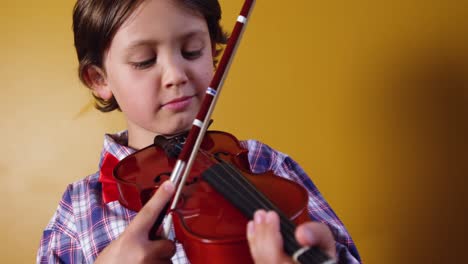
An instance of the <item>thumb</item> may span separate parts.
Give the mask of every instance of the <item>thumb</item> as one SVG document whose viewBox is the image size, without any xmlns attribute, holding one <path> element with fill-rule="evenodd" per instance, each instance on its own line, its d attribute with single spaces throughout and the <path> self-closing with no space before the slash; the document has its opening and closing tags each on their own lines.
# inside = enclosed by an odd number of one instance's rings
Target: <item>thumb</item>
<svg viewBox="0 0 468 264">
<path fill-rule="evenodd" d="M 148 233 L 150 229 L 161 212 L 165 206 L 171 199 L 175 190 L 175 186 L 170 180 L 166 180 L 156 191 L 154 195 L 151 198 L 143 207 L 136 216 L 128 227 L 135 232 L 139 233 L 143 232 Z"/>
</svg>

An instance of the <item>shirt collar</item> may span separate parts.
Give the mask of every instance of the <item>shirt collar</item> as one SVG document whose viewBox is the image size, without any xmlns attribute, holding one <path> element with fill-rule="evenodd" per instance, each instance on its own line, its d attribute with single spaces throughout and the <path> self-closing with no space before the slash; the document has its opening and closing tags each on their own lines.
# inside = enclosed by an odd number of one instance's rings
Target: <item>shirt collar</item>
<svg viewBox="0 0 468 264">
<path fill-rule="evenodd" d="M 115 134 L 105 134 L 104 140 L 104 144 L 100 159 L 99 168 L 99 181 L 102 185 L 102 198 L 104 203 L 108 203 L 119 199 L 119 192 L 117 184 L 115 179 L 113 176 L 113 171 L 118 162 L 123 159 L 129 155 L 134 153 L 136 150 L 128 146 L 128 131 L 122 131 Z"/>
<path fill-rule="evenodd" d="M 101 168 L 103 160 L 107 152 L 110 154 L 119 160 L 119 161 L 131 154 L 137 151 L 136 150 L 128 146 L 128 131 L 124 130 L 113 134 L 105 134 L 104 139 L 103 149 L 101 153 L 100 160 L 99 168 Z"/>
</svg>

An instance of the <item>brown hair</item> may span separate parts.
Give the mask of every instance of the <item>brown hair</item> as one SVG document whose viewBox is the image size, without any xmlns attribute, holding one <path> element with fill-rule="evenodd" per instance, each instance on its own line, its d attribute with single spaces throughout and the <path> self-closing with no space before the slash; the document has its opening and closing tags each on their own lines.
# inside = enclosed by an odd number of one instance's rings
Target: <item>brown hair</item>
<svg viewBox="0 0 468 264">
<path fill-rule="evenodd" d="M 80 79 L 85 85 L 89 87 L 84 77 L 84 73 L 88 67 L 93 65 L 103 69 L 103 62 L 104 52 L 108 49 L 113 38 L 119 28 L 127 19 L 131 14 L 144 0 L 121 0 L 117 1 L 103 0 L 77 0 L 73 12 L 73 27 L 75 48 L 78 56 L 79 64 L 78 74 Z M 218 0 L 173 0 L 178 2 L 182 6 L 201 14 L 206 20 L 212 44 L 216 51 L 217 56 L 221 51 L 221 45 L 227 43 L 227 35 L 220 26 L 221 10 Z M 96 100 L 95 107 L 102 112 L 109 112 L 120 108 L 114 97 L 107 101 L 93 94 Z"/>
</svg>

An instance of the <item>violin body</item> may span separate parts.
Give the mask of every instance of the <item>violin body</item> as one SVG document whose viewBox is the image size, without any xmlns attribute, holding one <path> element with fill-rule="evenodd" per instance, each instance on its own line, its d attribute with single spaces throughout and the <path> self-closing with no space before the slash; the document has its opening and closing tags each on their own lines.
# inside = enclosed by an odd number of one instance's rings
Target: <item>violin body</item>
<svg viewBox="0 0 468 264">
<path fill-rule="evenodd" d="M 186 253 L 191 263 L 209 263 L 213 262 L 232 263 L 253 263 L 246 238 L 246 226 L 249 219 L 237 208 L 213 188 L 201 175 L 212 166 L 220 162 L 226 162 L 233 165 L 243 176 L 275 205 L 293 222 L 297 224 L 310 220 L 307 211 L 308 196 L 306 190 L 297 183 L 275 175 L 271 171 L 260 174 L 256 174 L 251 172 L 246 149 L 242 148 L 236 138 L 229 133 L 217 131 L 208 131 L 205 135 L 200 152 L 183 189 L 182 196 L 176 209 L 172 211 L 175 234 L 178 241 L 183 244 Z M 114 170 L 114 175 L 118 183 L 120 195 L 119 201 L 124 206 L 137 212 L 146 203 L 155 191 L 169 176 L 176 160 L 167 156 L 162 148 L 152 145 L 129 156 L 121 161 Z"/>
</svg>

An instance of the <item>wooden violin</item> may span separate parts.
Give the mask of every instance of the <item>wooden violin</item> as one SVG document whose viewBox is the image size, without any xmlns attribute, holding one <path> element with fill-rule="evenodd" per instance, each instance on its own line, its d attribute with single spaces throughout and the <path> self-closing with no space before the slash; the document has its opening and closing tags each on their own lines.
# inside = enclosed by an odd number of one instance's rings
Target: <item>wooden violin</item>
<svg viewBox="0 0 468 264">
<path fill-rule="evenodd" d="M 247 157 L 248 153 L 233 135 L 218 131 L 208 131 L 202 143 L 198 159 L 192 169 L 183 189 L 182 195 L 177 207 L 172 212 L 177 240 L 182 243 L 191 263 L 209 263 L 221 258 L 223 263 L 252 263 L 245 232 L 247 223 L 257 209 L 276 210 L 282 220 L 282 230 L 287 240 L 294 244 L 294 226 L 309 220 L 307 209 L 308 196 L 306 190 L 298 184 L 269 172 L 258 174 L 251 173 Z M 120 194 L 119 203 L 132 210 L 139 211 L 159 186 L 168 178 L 177 159 L 166 154 L 175 152 L 153 144 L 123 159 L 113 170 L 118 183 Z M 290 245 L 292 253 L 301 247 L 297 245 Z M 178 149 L 178 145 L 165 148 Z"/>
</svg>

